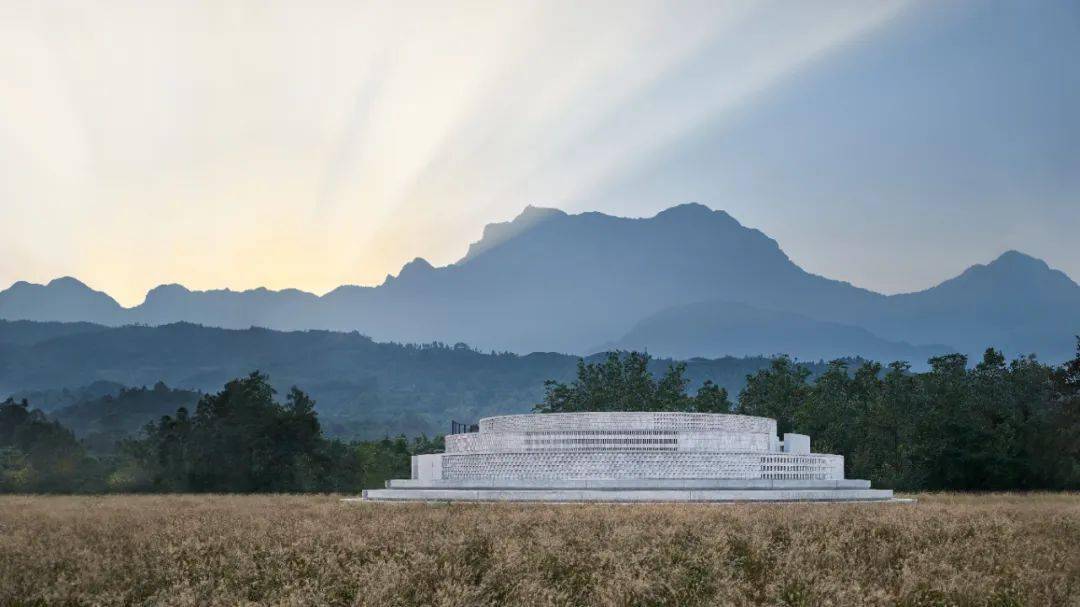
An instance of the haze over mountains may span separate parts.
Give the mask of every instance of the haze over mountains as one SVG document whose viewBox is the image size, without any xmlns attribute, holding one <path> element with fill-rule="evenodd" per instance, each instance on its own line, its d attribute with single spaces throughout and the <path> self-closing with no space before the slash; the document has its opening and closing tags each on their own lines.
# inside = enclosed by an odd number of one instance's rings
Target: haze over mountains
<svg viewBox="0 0 1080 607">
<path fill-rule="evenodd" d="M 70 427 L 112 431 L 137 429 L 168 411 L 159 406 L 174 406 L 175 400 L 154 398 L 109 402 L 125 388 L 150 387 L 161 381 L 173 388 L 205 392 L 219 391 L 225 382 L 258 370 L 267 373 L 280 394 L 297 385 L 314 398 L 324 427 L 337 436 L 375 438 L 396 433 L 445 433 L 449 420 L 472 421 L 487 415 L 527 412 L 543 398 L 545 380 L 571 381 L 576 373 L 577 356 L 551 353 L 514 354 L 478 352 L 462 345 L 407 345 L 377 342 L 356 333 L 320 331 L 283 332 L 257 328 L 240 330 L 213 328 L 181 323 L 153 327 L 141 326 L 106 327 L 82 323 L 48 323 L 0 320 L 0 401 L 9 396 L 28 399 L 31 405 L 66 419 Z M 761 357 L 688 360 L 685 374 L 693 393 L 708 379 L 735 395 L 745 384 L 746 376 L 769 366 L 773 360 Z M 650 371 L 661 375 L 673 361 L 652 359 Z M 825 364 L 807 364 L 813 375 L 824 371 Z M 196 399 L 190 394 L 185 406 L 192 410 Z"/>
<path fill-rule="evenodd" d="M 1080 326 L 1080 286 L 1042 261 L 1011 250 L 986 265 L 975 265 L 953 279 L 918 293 L 887 296 L 806 272 L 790 260 L 775 241 L 759 231 L 742 226 L 727 213 L 687 203 L 641 219 L 528 207 L 514 221 L 489 225 L 461 261 L 439 269 L 418 258 L 377 287 L 342 286 L 322 296 L 295 290 L 191 291 L 179 285 L 162 285 L 151 290 L 143 303 L 131 309 L 69 277 L 42 286 L 21 282 L 0 293 L 0 318 L 45 321 L 85 321 L 107 325 L 140 324 L 159 325 L 182 321 L 227 328 L 358 330 L 378 341 L 467 343 L 478 348 L 518 352 L 551 351 L 585 354 L 607 347 L 647 348 L 653 354 L 683 357 L 787 353 L 805 359 L 860 355 L 883 360 L 902 359 L 918 364 L 933 354 L 954 351 L 975 354 L 992 345 L 1011 355 L 1034 353 L 1051 362 L 1070 358 Z"/>
</svg>

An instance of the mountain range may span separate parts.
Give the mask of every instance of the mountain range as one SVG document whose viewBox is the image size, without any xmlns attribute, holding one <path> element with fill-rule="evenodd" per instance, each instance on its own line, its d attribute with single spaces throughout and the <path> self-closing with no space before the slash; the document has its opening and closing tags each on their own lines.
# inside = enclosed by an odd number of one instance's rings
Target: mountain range
<svg viewBox="0 0 1080 607">
<path fill-rule="evenodd" d="M 378 341 L 467 343 L 477 348 L 516 352 L 552 351 L 583 354 L 611 347 L 646 349 L 659 356 L 708 357 L 786 353 L 804 359 L 856 356 L 923 363 L 928 356 L 956 350 L 973 356 L 992 345 L 1011 355 L 1034 353 L 1051 362 L 1071 357 L 1080 328 L 1080 286 L 1041 260 L 1010 250 L 986 265 L 975 265 L 954 278 L 920 292 L 888 296 L 805 271 L 788 258 L 776 241 L 755 229 L 744 227 L 727 213 L 691 203 L 672 207 L 650 218 L 625 218 L 596 213 L 568 214 L 560 210 L 528 207 L 513 221 L 488 225 L 461 261 L 439 268 L 418 257 L 376 287 L 342 286 L 321 296 L 299 290 L 193 291 L 174 283 L 149 290 L 144 302 L 129 309 L 73 278 L 59 278 L 43 286 L 20 281 L 0 293 L 0 318 L 16 320 L 87 322 L 110 326 L 188 322 L 223 328 L 317 329 L 360 332 Z"/>
</svg>

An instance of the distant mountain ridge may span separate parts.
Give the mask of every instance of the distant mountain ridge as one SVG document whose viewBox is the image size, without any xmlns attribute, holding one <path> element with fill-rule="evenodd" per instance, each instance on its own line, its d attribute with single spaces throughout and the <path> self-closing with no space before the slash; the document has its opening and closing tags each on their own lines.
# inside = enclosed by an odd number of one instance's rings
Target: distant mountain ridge
<svg viewBox="0 0 1080 607">
<path fill-rule="evenodd" d="M 471 421 L 489 415 L 529 412 L 543 397 L 545 380 L 571 381 L 576 373 L 577 356 L 548 353 L 527 354 L 482 353 L 461 345 L 379 343 L 359 334 L 322 331 L 283 332 L 264 329 L 220 329 L 181 323 L 159 326 L 96 327 L 87 331 L 83 325 L 38 326 L 31 321 L 0 321 L 0 401 L 9 395 L 70 421 L 69 426 L 95 432 L 130 431 L 162 415 L 161 398 L 123 400 L 124 387 L 146 387 L 162 382 L 175 389 L 209 392 L 219 390 L 226 381 L 259 370 L 268 374 L 279 393 L 298 385 L 316 400 L 321 422 L 332 435 L 373 438 L 400 433 L 446 433 L 448 420 Z M 745 384 L 746 376 L 771 365 L 771 359 L 761 357 L 739 358 L 728 358 L 687 360 L 686 375 L 693 393 L 708 379 L 735 395 Z M 654 358 L 648 368 L 656 375 L 662 374 L 673 361 Z M 812 374 L 825 371 L 825 363 L 808 362 Z M 176 395 L 188 401 L 173 404 L 191 406 L 192 395 Z"/>
<path fill-rule="evenodd" d="M 77 279 L 70 277 L 59 277 L 44 285 L 19 281 L 0 293 L 0 316 L 4 319 L 67 322 L 89 322 L 108 325 L 120 324 L 124 321 L 126 310 L 111 297 L 103 292 L 93 290 Z"/>
<path fill-rule="evenodd" d="M 778 343 L 790 348 L 789 355 L 814 359 L 837 353 L 836 346 L 865 347 L 885 358 L 909 359 L 945 349 L 973 354 L 992 344 L 1012 355 L 1034 352 L 1052 361 L 1071 356 L 1074 334 L 1080 332 L 1080 288 L 1066 275 L 1029 256 L 1011 250 L 987 265 L 974 265 L 957 277 L 920 292 L 887 296 L 804 271 L 784 254 L 778 243 L 758 230 L 744 227 L 727 213 L 692 203 L 672 207 L 650 218 L 621 218 L 593 212 L 572 215 L 556 209 L 528 207 L 512 221 L 489 225 L 459 262 L 439 268 L 418 257 L 377 287 L 342 286 L 322 296 L 297 290 L 191 291 L 177 284 L 152 288 L 143 303 L 130 309 L 68 277 L 43 286 L 20 282 L 0 294 L 0 319 L 85 321 L 114 326 L 133 323 L 159 325 L 182 321 L 227 328 L 357 330 L 379 341 L 468 343 L 483 349 L 585 353 L 599 344 L 636 344 L 661 354 L 714 356 L 767 352 Z M 665 331 L 694 338 L 663 344 L 656 319 L 664 319 Z M 643 322 L 654 337 L 641 341 Z"/>
<path fill-rule="evenodd" d="M 605 344 L 596 349 L 637 350 L 676 358 L 715 357 L 719 351 L 735 356 L 768 356 L 804 351 L 808 343 L 816 344 L 815 349 L 818 357 L 826 360 L 846 357 L 855 352 L 867 359 L 885 361 L 900 359 L 920 363 L 933 356 L 951 352 L 953 348 L 943 345 L 916 346 L 903 342 L 885 340 L 860 327 L 816 320 L 796 313 L 762 309 L 738 303 L 711 301 L 670 308 L 644 319 L 618 341 Z"/>
</svg>

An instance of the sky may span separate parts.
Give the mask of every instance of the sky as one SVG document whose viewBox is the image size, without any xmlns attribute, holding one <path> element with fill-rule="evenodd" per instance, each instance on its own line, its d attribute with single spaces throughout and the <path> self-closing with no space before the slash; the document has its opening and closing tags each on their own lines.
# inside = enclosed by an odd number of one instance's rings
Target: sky
<svg viewBox="0 0 1080 607">
<path fill-rule="evenodd" d="M 1023 250 L 1080 279 L 1080 5 L 1070 1 L 684 2 L 482 2 L 234 1 L 0 2 L 0 289 L 19 279 L 40 282 L 69 274 L 131 306 L 159 283 L 180 283 L 194 289 L 299 288 L 321 294 L 341 284 L 377 284 L 418 255 L 439 266 L 459 260 L 487 223 L 509 220 L 529 204 L 638 217 L 690 200 L 721 210 L 775 238 L 795 262 L 812 272 L 889 294 L 924 289 L 1011 249 Z"/>
</svg>

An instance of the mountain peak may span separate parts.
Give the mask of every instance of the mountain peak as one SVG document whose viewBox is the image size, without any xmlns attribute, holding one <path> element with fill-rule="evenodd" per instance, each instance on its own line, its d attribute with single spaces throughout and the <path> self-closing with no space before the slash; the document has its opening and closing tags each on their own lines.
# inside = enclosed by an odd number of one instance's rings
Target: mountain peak
<svg viewBox="0 0 1080 607">
<path fill-rule="evenodd" d="M 86 284 L 71 276 L 62 276 L 52 280 L 45 286 L 52 288 L 61 288 L 91 290 Z"/>
<path fill-rule="evenodd" d="M 417 257 L 403 266 L 403 271 L 406 269 L 410 269 L 410 271 L 425 270 L 435 269 L 427 260 L 421 257 Z"/>
<path fill-rule="evenodd" d="M 396 279 L 407 279 L 427 274 L 435 269 L 427 260 L 421 257 L 417 257 L 404 265 L 396 277 L 388 277 L 388 281 Z"/>
<path fill-rule="evenodd" d="M 689 224 L 699 224 L 715 226 L 722 226 L 725 230 L 745 229 L 742 225 L 728 213 L 722 210 L 714 210 L 702 204 L 694 202 L 690 202 L 673 206 L 657 213 L 652 220 L 676 225 Z"/>
<path fill-rule="evenodd" d="M 727 215 L 727 213 L 720 211 L 715 211 L 700 203 L 694 202 L 689 202 L 676 205 L 661 211 L 656 215 L 656 218 L 670 216 L 696 216 L 711 215 L 715 213 L 723 215 Z"/>
<path fill-rule="evenodd" d="M 465 256 L 458 263 L 466 262 L 550 220 L 568 216 L 565 212 L 558 209 L 528 205 L 514 219 L 508 222 L 491 223 L 485 226 L 480 240 L 471 244 Z"/>
<path fill-rule="evenodd" d="M 511 223 L 515 223 L 520 222 L 529 223 L 567 215 L 564 211 L 556 208 L 535 206 L 530 204 L 526 206 L 520 214 L 513 219 Z"/>
<path fill-rule="evenodd" d="M 993 281 L 1002 284 L 1018 284 L 1022 281 L 1034 279 L 1049 279 L 1053 282 L 1062 280 L 1072 283 L 1068 276 L 1061 272 L 1053 269 L 1043 260 L 1015 250 L 1008 250 L 987 264 L 977 264 L 970 267 L 954 280 L 979 278 Z"/>
<path fill-rule="evenodd" d="M 188 293 L 191 291 L 179 283 L 168 283 L 159 285 L 153 288 L 148 292 L 147 296 L 156 295 L 160 295 L 176 293 Z"/>
<path fill-rule="evenodd" d="M 44 285 L 20 281 L 5 291 L 0 291 L 0 318 L 11 320 L 38 320 L 67 322 L 74 321 L 89 321 L 104 324 L 110 324 L 116 321 L 122 310 L 121 306 L 107 294 L 93 290 L 81 281 L 69 276 L 64 276 L 52 280 Z"/>
<path fill-rule="evenodd" d="M 1045 261 L 1026 254 L 1016 250 L 1008 250 L 987 265 L 988 268 L 1012 268 L 1047 271 L 1051 269 Z"/>
<path fill-rule="evenodd" d="M 1009 250 L 987 264 L 976 264 L 969 267 L 959 275 L 931 288 L 913 295 L 917 297 L 928 294 L 953 301 L 957 305 L 971 305 L 981 299 L 992 301 L 997 308 L 1010 307 L 1020 310 L 1041 298 L 1048 298 L 1057 301 L 1076 301 L 1080 295 L 1076 283 L 1064 273 L 1049 266 L 1045 261 L 1014 250 Z"/>
<path fill-rule="evenodd" d="M 153 302 L 159 303 L 166 300 L 171 300 L 189 294 L 191 291 L 182 285 L 174 283 L 162 284 L 152 288 L 147 293 L 144 299 L 143 305 Z"/>
</svg>

